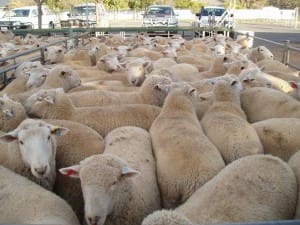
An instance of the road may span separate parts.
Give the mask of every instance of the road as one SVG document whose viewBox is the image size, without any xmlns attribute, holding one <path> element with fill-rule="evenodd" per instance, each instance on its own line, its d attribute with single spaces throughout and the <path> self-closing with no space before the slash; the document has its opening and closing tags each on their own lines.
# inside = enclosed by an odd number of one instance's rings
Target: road
<svg viewBox="0 0 300 225">
<path fill-rule="evenodd" d="M 290 27 L 275 25 L 255 24 L 237 24 L 236 29 L 237 31 L 241 30 L 248 31 L 253 31 L 255 32 L 255 36 L 271 40 L 277 42 L 282 43 L 286 40 L 290 40 L 291 43 L 297 46 L 300 46 L 300 28 L 296 29 Z"/>
</svg>

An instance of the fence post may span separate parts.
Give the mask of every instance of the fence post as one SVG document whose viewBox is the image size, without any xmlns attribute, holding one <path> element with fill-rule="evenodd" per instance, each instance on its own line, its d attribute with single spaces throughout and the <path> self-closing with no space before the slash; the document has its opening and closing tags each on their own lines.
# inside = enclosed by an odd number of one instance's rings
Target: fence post
<svg viewBox="0 0 300 225">
<path fill-rule="evenodd" d="M 289 63 L 289 59 L 290 53 L 289 48 L 290 40 L 285 40 L 284 45 L 283 60 L 283 64 L 288 65 Z"/>
<path fill-rule="evenodd" d="M 45 59 L 44 48 L 40 48 L 41 54 L 41 60 L 40 58 L 41 64 L 45 64 Z"/>
</svg>

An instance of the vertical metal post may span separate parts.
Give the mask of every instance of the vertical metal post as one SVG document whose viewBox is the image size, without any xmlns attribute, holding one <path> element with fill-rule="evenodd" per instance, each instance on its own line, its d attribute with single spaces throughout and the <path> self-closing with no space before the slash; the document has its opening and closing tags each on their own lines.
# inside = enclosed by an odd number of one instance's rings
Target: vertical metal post
<svg viewBox="0 0 300 225">
<path fill-rule="evenodd" d="M 297 29 L 298 20 L 299 12 L 299 7 L 296 7 L 295 10 L 295 22 L 294 29 Z"/>
<path fill-rule="evenodd" d="M 44 48 L 40 48 L 41 54 L 41 61 L 40 59 L 41 63 L 41 64 L 45 64 L 45 59 Z"/>
<path fill-rule="evenodd" d="M 285 40 L 284 45 L 283 60 L 283 64 L 288 65 L 289 63 L 290 53 L 289 48 L 290 40 Z"/>
</svg>

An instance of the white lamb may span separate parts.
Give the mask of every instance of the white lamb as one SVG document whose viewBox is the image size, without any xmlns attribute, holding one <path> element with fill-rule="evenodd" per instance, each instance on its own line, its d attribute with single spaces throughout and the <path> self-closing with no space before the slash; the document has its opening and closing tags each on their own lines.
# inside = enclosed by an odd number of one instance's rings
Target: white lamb
<svg viewBox="0 0 300 225">
<path fill-rule="evenodd" d="M 266 119 L 275 118 L 300 118 L 300 105 L 299 101 L 288 95 L 280 91 L 269 88 L 261 87 L 255 87 L 243 91 L 241 95 L 241 105 L 247 116 L 248 121 L 251 123 L 261 121 Z"/>
<path fill-rule="evenodd" d="M 42 68 L 37 68 L 30 70 L 27 74 L 29 77 L 27 83 L 26 82 L 26 87 L 27 89 L 36 88 L 40 87 L 44 82 L 45 81 L 47 76 L 50 71 L 49 69 L 41 67 Z"/>
<path fill-rule="evenodd" d="M 3 97 L 0 97 L 0 130 L 4 132 L 8 132 L 15 129 L 23 120 L 27 118 L 26 112 L 22 104 L 18 102 L 11 100 L 8 96 L 4 95 Z"/>
<path fill-rule="evenodd" d="M 104 154 L 91 156 L 80 162 L 80 164 L 65 168 L 60 169 L 60 172 L 71 177 L 80 178 L 85 204 L 85 214 L 86 220 L 89 225 L 106 225 L 110 224 L 119 225 L 140 225 L 144 217 L 151 213 L 155 210 L 160 209 L 160 200 L 155 171 L 155 162 L 152 151 L 151 140 L 149 133 L 142 129 L 135 127 L 121 127 L 110 132 L 107 136 Z"/>
<path fill-rule="evenodd" d="M 264 46 L 259 46 L 255 48 L 253 48 L 251 49 L 248 55 L 248 59 L 255 63 L 256 63 L 262 60 L 267 59 L 273 59 L 274 57 L 272 52 Z"/>
<path fill-rule="evenodd" d="M 144 82 L 146 75 L 150 73 L 153 69 L 152 62 L 151 60 L 144 57 L 145 58 L 138 58 L 127 63 L 126 64 L 126 68 L 125 73 L 129 84 L 135 86 L 139 86 Z"/>
<path fill-rule="evenodd" d="M 64 119 L 82 123 L 96 130 L 101 135 L 105 137 L 108 132 L 115 128 L 122 126 L 137 126 L 148 130 L 150 127 L 153 121 L 160 112 L 160 108 L 156 106 L 143 104 L 133 104 L 115 105 L 100 107 L 75 107 L 68 96 L 60 91 L 50 89 L 47 94 L 43 89 L 29 98 L 25 104 L 28 114 L 41 118 L 56 119 Z"/>
<path fill-rule="evenodd" d="M 66 134 L 68 130 L 62 127 L 52 125 L 38 120 L 26 119 L 14 130 L 0 137 L 0 141 L 9 143 L 7 147 L 2 145 L 1 152 L 1 156 L 0 160 L 2 165 L 16 172 L 33 180 L 48 189 L 52 189 L 55 181 L 56 173 L 55 161 L 56 149 L 56 144 L 55 135 L 59 136 Z"/>
<path fill-rule="evenodd" d="M 65 49 L 63 47 L 57 46 L 50 46 L 44 49 L 45 55 L 45 63 L 47 64 L 51 64 L 62 63 L 64 59 Z"/>
<path fill-rule="evenodd" d="M 157 164 L 157 176 L 163 202 L 164 208 L 173 208 L 184 202 L 187 199 L 201 186 L 218 173 L 225 165 L 225 164 L 218 150 L 209 140 L 205 135 L 198 120 L 193 102 L 197 100 L 197 93 L 195 89 L 189 85 L 179 84 L 179 87 L 172 90 L 168 95 L 165 101 L 161 112 L 153 122 L 150 131 L 153 145 L 153 149 Z"/>
<path fill-rule="evenodd" d="M 174 214 L 182 221 L 186 221 L 190 220 L 193 224 L 225 224 L 268 221 L 283 220 L 289 220 L 294 218 L 298 195 L 296 178 L 292 170 L 287 163 L 276 157 L 268 155 L 254 155 L 241 158 L 233 162 L 226 167 L 212 179 L 199 189 L 183 204 L 168 214 L 166 211 L 154 213 L 144 220 L 143 225 L 166 225 L 170 216 L 176 218 Z"/>
<path fill-rule="evenodd" d="M 213 103 L 203 116 L 201 122 L 205 133 L 216 146 L 220 152 L 226 164 L 230 163 L 238 158 L 250 155 L 263 153 L 263 147 L 255 130 L 247 121 L 245 113 L 241 110 L 240 95 L 242 90 L 242 86 L 237 76 L 227 76 L 228 79 L 218 80 L 213 90 L 214 95 L 214 99 Z"/>
<path fill-rule="evenodd" d="M 138 91 L 126 92 L 115 92 L 95 90 L 81 92 L 77 92 L 68 94 L 68 96 L 76 107 L 97 106 L 115 105 L 124 104 L 148 104 L 160 106 L 162 105 L 167 94 L 164 89 L 160 88 L 161 85 L 171 84 L 172 82 L 168 77 L 162 76 L 154 75 L 148 77 L 144 82 Z"/>
<path fill-rule="evenodd" d="M 79 222 L 71 208 L 65 201 L 53 193 L 42 188 L 38 185 L 4 167 L 0 166 L 0 178 L 1 182 L 0 193 L 0 219 L 1 223 L 14 224 L 38 224 L 73 225 L 79 225 Z"/>
</svg>

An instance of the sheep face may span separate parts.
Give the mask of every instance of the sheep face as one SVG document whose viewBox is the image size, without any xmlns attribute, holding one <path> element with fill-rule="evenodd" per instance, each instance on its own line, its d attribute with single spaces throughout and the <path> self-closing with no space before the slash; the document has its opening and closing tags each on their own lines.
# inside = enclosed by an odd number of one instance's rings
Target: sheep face
<svg viewBox="0 0 300 225">
<path fill-rule="evenodd" d="M 98 60 L 97 65 L 98 69 L 103 70 L 107 72 L 111 73 L 115 71 L 119 71 L 124 67 L 120 64 L 119 60 L 119 56 L 115 54 L 108 54 L 102 57 Z"/>
<path fill-rule="evenodd" d="M 45 68 L 35 68 L 37 69 L 33 69 L 26 73 L 28 76 L 29 77 L 27 82 L 26 85 L 26 86 L 28 89 L 32 88 L 36 88 L 41 86 L 44 82 L 49 72 L 49 70 Z"/>
<path fill-rule="evenodd" d="M 2 126 L 0 127 L 4 128 L 3 127 L 2 121 L 12 120 L 14 118 L 15 114 L 15 109 L 16 111 L 19 107 L 19 103 L 15 102 L 10 99 L 5 95 L 4 97 L 0 98 L 0 123 Z"/>
<path fill-rule="evenodd" d="M 41 65 L 40 61 L 31 62 L 27 61 L 28 62 L 24 62 L 19 66 L 17 68 L 15 74 L 16 77 L 24 75 L 28 72 L 32 70 L 33 69 L 42 67 L 42 63 Z"/>
<path fill-rule="evenodd" d="M 14 130 L 0 137 L 0 140 L 8 142 L 14 141 L 18 141 L 18 143 L 22 159 L 25 165 L 30 168 L 32 175 L 40 180 L 49 181 L 53 183 L 55 179 L 55 166 L 56 144 L 54 134 L 59 136 L 65 134 L 68 129 L 56 126 L 55 126 L 39 121 L 30 119 L 26 119 Z"/>
<path fill-rule="evenodd" d="M 37 92 L 29 97 L 25 102 L 24 107 L 26 111 L 29 115 L 42 116 L 45 114 L 43 113 L 48 111 L 47 109 L 52 106 L 55 102 L 57 94 L 65 93 L 64 92 L 62 88 L 59 88 L 55 89 L 42 89 Z"/>
<path fill-rule="evenodd" d="M 140 61 L 135 61 L 131 63 L 130 63 L 125 67 L 127 67 L 126 72 L 127 79 L 129 83 L 130 84 L 134 86 L 140 86 L 143 82 L 145 78 L 145 75 L 149 73 L 151 71 L 152 67 L 152 62 L 150 61 L 138 62 Z"/>
<path fill-rule="evenodd" d="M 264 46 L 260 46 L 256 48 L 258 53 L 257 61 L 260 61 L 264 59 L 273 59 L 274 57 L 272 52 Z"/>
<path fill-rule="evenodd" d="M 49 73 L 46 79 L 45 83 L 49 82 L 51 86 L 52 80 L 56 85 L 57 86 L 62 87 L 66 92 L 71 89 L 76 87 L 80 86 L 81 82 L 81 81 L 78 75 L 77 74 L 71 67 L 67 66 L 60 65 L 55 67 L 49 72 Z"/>
<path fill-rule="evenodd" d="M 0 32 L 0 40 L 5 41 L 13 40 L 15 35 L 14 34 L 14 33 L 9 30 L 6 31 L 2 30 Z"/>
<path fill-rule="evenodd" d="M 262 75 L 262 72 L 258 69 L 248 69 L 243 71 L 242 71 L 240 75 L 239 76 L 242 83 L 244 89 L 246 89 L 254 87 L 266 87 L 270 88 L 272 87 L 272 83 Z"/>
<path fill-rule="evenodd" d="M 211 50 L 213 50 L 215 55 L 225 55 L 225 46 L 220 44 L 218 44 Z"/>
<path fill-rule="evenodd" d="M 161 106 L 163 105 L 164 100 L 166 97 L 168 93 L 167 87 L 171 86 L 172 82 L 173 81 L 169 78 L 164 76 L 155 75 L 154 75 L 147 77 L 143 84 L 141 88 L 143 93 L 144 91 L 146 94 L 150 94 L 154 96 L 158 101 L 158 105 Z"/>
<path fill-rule="evenodd" d="M 87 158 L 77 165 L 65 168 L 59 170 L 62 174 L 73 177 L 80 178 L 85 205 L 85 216 L 86 220 L 89 225 L 102 225 L 105 223 L 106 219 L 112 212 L 118 208 L 122 208 L 126 202 L 122 202 L 124 197 L 129 192 L 134 181 L 130 178 L 138 173 L 137 171 L 128 167 L 124 161 L 117 157 L 109 154 L 104 154 L 102 155 L 95 155 Z"/>
<path fill-rule="evenodd" d="M 51 46 L 44 49 L 45 53 L 45 63 L 48 64 L 54 64 L 58 63 L 63 62 L 64 58 L 64 48 L 63 48 L 59 46 Z"/>
<path fill-rule="evenodd" d="M 225 75 L 223 76 L 218 78 L 216 83 L 213 89 L 214 96 L 214 100 L 217 101 L 233 101 L 237 103 L 238 104 L 240 104 L 240 95 L 243 89 L 243 87 L 238 77 L 234 75 Z"/>
</svg>

